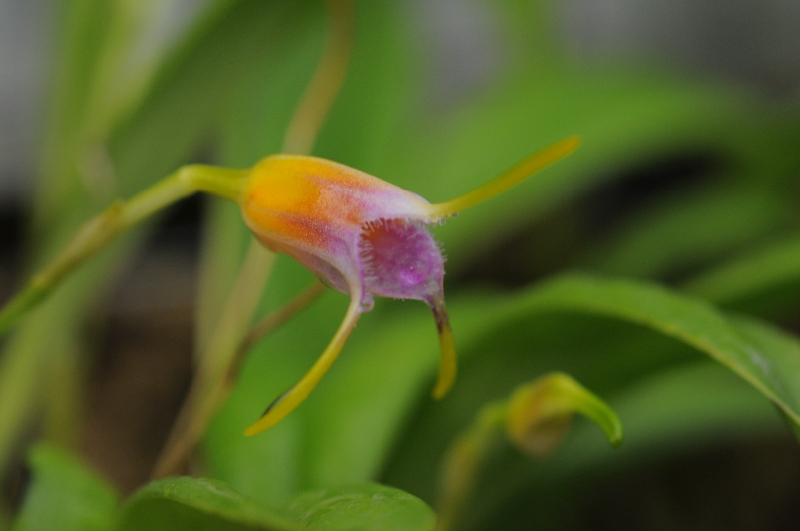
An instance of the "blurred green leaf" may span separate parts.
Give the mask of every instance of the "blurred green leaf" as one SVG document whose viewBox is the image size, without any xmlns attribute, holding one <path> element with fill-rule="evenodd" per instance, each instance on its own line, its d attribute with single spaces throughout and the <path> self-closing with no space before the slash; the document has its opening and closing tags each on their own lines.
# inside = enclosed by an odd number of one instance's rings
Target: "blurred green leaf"
<svg viewBox="0 0 800 531">
<path fill-rule="evenodd" d="M 272 12 L 261 14 L 254 12 L 243 15 L 251 17 L 265 16 L 275 28 L 268 36 L 272 40 L 264 45 L 265 51 L 263 60 L 251 64 L 236 78 L 227 79 L 219 115 L 216 119 L 219 162 L 224 165 L 235 167 L 249 167 L 266 155 L 280 151 L 284 134 L 295 108 L 312 76 L 322 51 L 325 26 L 325 7 L 322 1 L 286 6 L 276 2 Z M 210 214 L 204 222 L 205 239 L 201 261 L 201 277 L 199 285 L 198 332 L 198 347 L 203 344 L 203 336 L 219 317 L 218 313 L 238 272 L 246 246 L 254 238 L 242 220 L 241 211 L 237 206 L 209 197 Z M 291 297 L 291 293 L 283 293 L 276 298 L 267 296 L 267 305 L 272 308 Z M 257 3 L 247 9 L 265 9 Z"/>
<path fill-rule="evenodd" d="M 488 365 L 501 363 L 498 352 L 510 344 L 543 313 L 582 313 L 613 318 L 645 326 L 706 353 L 739 375 L 773 401 L 797 422 L 800 392 L 794 376 L 800 368 L 800 346 L 796 339 L 771 327 L 741 318 L 727 317 L 704 302 L 690 299 L 651 284 L 575 276 L 562 278 L 537 286 L 518 296 L 502 300 L 483 299 L 471 307 L 474 317 L 462 319 L 460 305 L 450 303 L 457 344 L 464 353 L 485 358 Z M 332 373 L 317 395 L 309 399 L 320 424 L 313 440 L 319 441 L 319 481 L 328 481 L 347 473 L 342 463 L 352 462 L 348 471 L 361 469 L 363 474 L 373 473 L 365 464 L 365 456 L 372 456 L 375 467 L 396 426 L 409 406 L 410 397 L 398 398 L 398 394 L 419 389 L 419 381 L 428 378 L 435 362 L 435 344 L 431 336 L 428 349 L 387 336 L 373 338 L 374 344 L 355 346 L 342 361 L 342 372 Z M 640 341 L 628 330 L 622 337 L 627 344 L 624 358 L 593 357 L 592 372 L 584 367 L 577 376 L 598 392 L 610 385 L 597 380 L 600 374 L 609 382 L 623 382 L 639 371 L 653 370 L 686 355 L 666 343 L 660 356 L 651 340 Z M 563 355 L 540 358 L 545 370 L 561 369 L 574 373 L 571 360 Z M 574 351 L 577 339 L 566 339 L 564 330 L 554 327 L 552 343 L 562 343 L 564 353 Z M 592 334 L 587 334 L 580 349 L 585 357 L 603 348 Z M 397 325 L 391 332 L 398 337 L 424 333 L 411 327 Z M 517 362 L 507 370 L 516 379 L 524 377 L 523 367 Z M 500 328 L 506 333 L 491 335 L 493 342 L 481 341 L 481 335 Z M 358 455 L 348 453 L 346 441 L 357 439 Z M 347 426 L 372 426 L 369 435 Z M 392 370 L 378 369 L 377 364 L 387 364 Z M 526 348 L 537 353 L 537 345 L 531 344 Z M 489 378 L 490 372 L 484 367 L 484 377 Z M 477 346 L 483 347 L 486 351 L 474 352 Z"/>
<path fill-rule="evenodd" d="M 188 160 L 203 135 L 209 133 L 224 97 L 221 93 L 234 74 L 245 75 L 253 63 L 261 60 L 261 54 L 243 52 L 235 47 L 255 44 L 247 39 L 271 39 L 273 35 L 265 35 L 262 27 L 251 27 L 249 32 L 240 33 L 242 21 L 260 22 L 252 12 L 232 9 L 239 4 L 234 0 L 219 0 L 210 4 L 208 11 L 157 76 L 141 105 L 131 108 L 122 128 L 112 136 L 110 147 L 113 169 L 109 178 L 118 184 L 117 194 L 128 196 L 163 177 Z M 56 77 L 50 121 L 43 156 L 38 229 L 35 261 L 40 261 L 60 248 L 81 224 L 110 200 L 103 192 L 90 189 L 80 163 L 87 147 L 84 128 L 97 102 L 91 101 L 95 71 L 104 67 L 104 44 L 121 45 L 109 36 L 108 18 L 111 11 L 120 16 L 110 3 L 91 0 L 71 3 L 63 8 L 66 15 L 61 59 Z M 41 366 L 49 356 L 52 366 L 80 366 L 69 357 L 78 355 L 79 329 L 89 306 L 104 292 L 103 287 L 131 251 L 134 243 L 141 241 L 142 230 L 120 241 L 76 274 L 20 329 L 2 358 L 0 381 L 0 469 L 4 468 L 8 452 L 18 432 L 44 400 L 35 394 L 45 376 Z M 265 9 L 278 3 L 250 2 L 250 9 Z M 81 377 L 62 370 L 57 377 L 64 381 Z M 103 117 L 104 123 L 116 123 L 119 117 Z M 108 131 L 91 131 L 104 137 Z M 218 50 L 223 56 L 216 56 L 211 50 Z M 98 94 L 113 99 L 114 95 Z M 220 44 L 230 40 L 228 47 Z"/>
<path fill-rule="evenodd" d="M 727 304 L 751 298 L 766 292 L 772 292 L 796 283 L 800 278 L 800 239 L 793 237 L 758 248 L 726 262 L 696 277 L 683 286 L 686 291 L 694 295 L 705 298 L 719 304 Z"/>
<path fill-rule="evenodd" d="M 800 371 L 800 343 L 797 339 L 770 326 L 740 317 L 728 317 L 704 302 L 675 294 L 657 286 L 630 281 L 574 276 L 554 280 L 541 286 L 524 299 L 530 310 L 540 309 L 584 312 L 615 317 L 643 325 L 680 340 L 707 354 L 733 371 L 769 398 L 795 423 L 800 423 L 800 386 L 794 376 Z"/>
<path fill-rule="evenodd" d="M 287 4 L 275 1 L 225 0 L 217 3 L 156 76 L 149 92 L 139 108 L 121 124 L 112 139 L 111 149 L 117 173 L 128 177 L 123 181 L 136 183 L 133 187 L 120 190 L 121 195 L 126 196 L 163 177 L 196 156 L 203 143 L 214 139 L 229 105 L 243 81 L 251 78 L 255 72 L 269 75 L 277 68 L 290 63 L 296 47 L 302 48 L 315 44 L 306 42 L 308 26 L 318 18 L 308 15 L 319 11 L 320 4 L 305 2 Z M 262 93 L 262 105 L 268 110 L 272 101 L 269 93 Z"/>
<path fill-rule="evenodd" d="M 240 494 L 224 483 L 216 480 L 185 477 L 174 477 L 155 481 L 149 484 L 132 496 L 124 506 L 119 529 L 127 531 L 148 531 L 190 529 L 194 531 L 248 530 L 281 531 L 299 528 L 282 515 L 265 509 Z"/>
<path fill-rule="evenodd" d="M 406 26 L 392 25 L 386 40 L 363 29 L 358 38 L 368 40 L 372 54 L 384 53 L 384 61 L 369 63 L 369 77 L 361 73 L 368 67 L 354 60 L 350 78 L 320 138 L 318 154 L 349 164 L 414 191 L 432 200 L 443 200 L 477 187 L 535 150 L 564 137 L 578 133 L 584 140 L 581 150 L 502 197 L 471 209 L 437 230 L 451 258 L 450 271 L 455 272 L 497 238 L 600 183 L 616 178 L 624 170 L 649 161 L 689 153 L 706 155 L 741 172 L 773 176 L 763 180 L 788 179 L 799 159 L 785 148 L 800 139 L 796 108 L 779 110 L 725 85 L 693 81 L 675 71 L 650 67 L 631 67 L 617 64 L 581 67 L 563 59 L 558 65 L 532 59 L 539 52 L 518 36 L 509 41 L 508 55 L 515 59 L 501 75 L 438 106 L 431 101 L 430 84 L 438 81 L 430 68 L 430 50 L 421 50 L 413 37 L 420 32 L 413 9 L 401 18 Z M 542 7 L 493 6 L 502 12 L 504 23 L 517 29 L 542 28 Z M 377 93 L 383 113 L 370 112 Z"/>
<path fill-rule="evenodd" d="M 435 330 L 428 314 L 423 308 L 404 318 L 393 314 L 393 324 L 381 323 L 382 329 L 359 338 L 359 330 L 371 325 L 367 314 L 339 361 L 308 400 L 273 433 L 267 432 L 261 441 L 245 440 L 237 432 L 258 415 L 266 397 L 277 394 L 305 370 L 298 358 L 310 364 L 309 353 L 288 340 L 306 325 L 288 326 L 285 340 L 268 342 L 276 347 L 272 361 L 258 361 L 263 368 L 247 375 L 221 417 L 216 429 L 224 429 L 229 435 L 216 441 L 244 465 L 233 468 L 218 460 L 218 472 L 235 483 L 248 476 L 247 492 L 276 488 L 246 470 L 247 460 L 288 463 L 296 458 L 295 487 L 300 489 L 374 477 L 393 444 L 400 425 L 419 395 L 426 392 L 437 361 Z M 645 326 L 702 351 L 737 373 L 795 419 L 799 418 L 798 389 L 793 382 L 800 360 L 797 340 L 770 327 L 740 318 L 729 318 L 702 301 L 692 300 L 651 284 L 583 277 L 566 277 L 537 286 L 516 297 L 478 297 L 468 304 L 450 303 L 457 345 L 461 351 L 475 357 L 477 345 L 487 345 L 487 359 L 495 365 L 501 361 L 490 353 L 503 347 L 484 341 L 496 329 L 509 330 L 507 342 L 515 339 L 532 318 L 542 319 L 541 313 L 580 313 L 609 317 Z M 629 330 L 622 336 L 628 345 L 624 358 L 593 358 L 594 380 L 583 371 L 577 376 L 599 392 L 611 388 L 598 377 L 619 382 L 684 358 L 686 352 L 668 344 L 657 349 L 651 340 L 640 340 Z M 544 357 L 540 370 L 562 369 L 573 372 L 566 358 Z M 571 341 L 562 337 L 565 331 L 553 326 L 553 343 L 568 349 Z M 589 338 L 581 348 L 585 356 L 602 348 Z M 525 377 L 519 366 L 508 369 L 517 379 Z M 267 385 L 266 374 L 270 374 L 271 393 L 258 392 Z M 294 377 L 282 371 L 292 365 Z M 265 397 L 254 403 L 246 403 L 259 395 Z M 438 443 L 428 439 L 427 445 L 434 449 Z M 454 394 L 462 384 L 457 382 Z M 280 453 L 269 455 L 280 447 Z"/>
<path fill-rule="evenodd" d="M 365 483 L 352 486 L 336 487 L 302 494 L 291 501 L 286 507 L 287 512 L 297 521 L 302 529 L 309 528 L 330 531 L 370 531 L 374 530 L 391 531 L 428 531 L 434 528 L 436 517 L 432 509 L 419 499 L 398 489 L 372 483 Z"/>
<path fill-rule="evenodd" d="M 48 120 L 41 152 L 28 249 L 29 266 L 38 266 L 55 254 L 107 198 L 87 174 L 83 166 L 93 108 L 97 103 L 93 99 L 104 60 L 114 47 L 124 46 L 125 37 L 115 43 L 109 27 L 123 22 L 125 11 L 120 5 L 102 1 L 86 0 L 65 2 L 60 5 L 58 50 Z M 124 257 L 124 250 L 131 247 L 132 239 L 126 238 L 70 279 L 23 324 L 4 348 L 0 361 L 0 470 L 4 470 L 10 449 L 23 428 L 43 405 L 59 411 L 64 417 L 46 427 L 52 437 L 67 445 L 77 439 L 75 418 L 80 400 L 73 392 L 81 378 L 78 367 L 81 318 L 96 300 L 112 271 Z M 52 392 L 43 394 L 39 392 L 43 385 Z M 111 101 L 114 94 L 105 94 Z"/>
<path fill-rule="evenodd" d="M 29 462 L 32 470 L 33 480 L 27 491 L 22 508 L 12 528 L 15 531 L 106 531 L 111 529 L 115 522 L 117 505 L 117 495 L 113 488 L 69 454 L 53 446 L 43 444 L 36 447 L 30 453 Z"/>
<path fill-rule="evenodd" d="M 737 185 L 718 186 L 664 198 L 654 205 L 646 205 L 642 212 L 623 224 L 590 262 L 593 267 L 610 274 L 643 277 L 656 277 L 683 272 L 713 260 L 796 225 L 798 221 L 791 196 L 778 188 L 770 189 L 753 184 L 745 186 Z"/>
</svg>

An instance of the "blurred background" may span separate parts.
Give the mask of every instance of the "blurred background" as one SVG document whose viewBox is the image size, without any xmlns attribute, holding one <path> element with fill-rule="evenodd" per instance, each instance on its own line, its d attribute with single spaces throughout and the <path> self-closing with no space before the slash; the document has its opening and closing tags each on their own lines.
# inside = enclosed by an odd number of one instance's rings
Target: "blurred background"
<svg viewBox="0 0 800 531">
<path fill-rule="evenodd" d="M 691 75 L 733 84 L 764 98 L 793 100 L 800 89 L 800 38 L 796 29 L 800 21 L 800 5 L 790 0 L 766 0 L 757 4 L 743 0 L 698 2 L 673 0 L 655 5 L 635 0 L 563 0 L 553 3 L 558 39 L 573 59 L 589 66 L 609 60 L 663 63 Z M 31 189 L 36 161 L 36 150 L 41 134 L 52 56 L 55 8 L 45 0 L 3 0 L 0 4 L 0 110 L 2 118 L 0 129 L 0 198 L 7 204 L 24 202 Z M 431 92 L 446 100 L 461 91 L 477 90 L 501 72 L 503 61 L 502 33 L 490 2 L 446 0 L 410 0 L 420 35 L 431 58 Z M 142 46 L 144 54 L 174 43 L 207 1 L 201 0 L 165 0 Z"/>
<path fill-rule="evenodd" d="M 454 241 L 447 289 L 511 291 L 561 271 L 577 269 L 642 278 L 682 287 L 705 270 L 754 247 L 792 235 L 800 226 L 797 204 L 800 74 L 800 3 L 792 0 L 724 1 L 561 0 L 549 2 L 494 2 L 475 0 L 412 0 L 394 3 L 403 16 L 401 41 L 415 48 L 419 85 L 409 108 L 437 124 L 437 117 L 457 129 L 462 105 L 488 117 L 520 60 L 528 65 L 531 83 L 551 75 L 554 54 L 559 58 L 561 82 L 546 86 L 575 87 L 576 109 L 602 107 L 601 99 L 616 92 L 618 101 L 581 130 L 553 131 L 553 135 L 580 133 L 585 137 L 585 149 L 612 152 L 598 165 L 578 164 L 573 170 L 587 176 L 569 200 L 557 201 L 473 244 L 464 236 L 441 233 L 445 244 Z M 103 311 L 90 319 L 81 340 L 97 353 L 88 370 L 83 428 L 78 445 L 85 456 L 126 493 L 145 483 L 189 383 L 203 220 L 209 215 L 209 203 L 195 197 L 172 208 L 124 266 L 100 305 Z M 761 419 L 736 434 L 735 423 L 697 437 L 703 444 L 654 444 L 655 451 L 593 468 L 584 480 L 564 482 L 548 494 L 535 480 L 499 501 L 492 501 L 475 522 L 496 522 L 499 529 L 800 529 L 800 455 L 795 442 L 773 417 L 762 430 Z M 5 300 L 19 283 L 32 256 L 26 244 L 54 73 L 59 9 L 45 0 L 0 0 L 0 299 Z M 181 40 L 208 2 L 186 0 L 164 0 L 153 10 L 128 60 L 134 65 L 145 65 Z M 420 406 L 399 434 L 380 477 L 426 499 L 430 485 L 406 477 L 419 437 L 433 429 L 444 410 Z M 800 332 L 796 278 L 765 293 L 730 300 L 729 308 L 772 319 L 790 331 Z M 15 464 L 3 485 L 4 497 L 18 503 L 26 481 L 23 438 L 15 443 Z M 217 162 L 226 149 L 211 132 L 191 146 L 192 160 Z M 468 132 L 491 146 L 523 131 L 503 128 L 503 121 L 486 118 L 487 126 Z M 509 17 L 509 11 L 545 13 L 547 34 L 530 34 Z M 360 160 L 358 150 L 339 149 L 333 134 L 321 137 L 319 153 L 349 163 Z M 650 118 L 663 121 L 663 133 L 643 127 L 641 139 L 624 124 Z M 497 458 L 498 476 L 512 482 L 516 456 Z M 542 96 L 543 127 L 559 123 Z M 727 122 L 724 98 L 745 109 Z M 675 111 L 695 86 L 706 96 L 686 99 L 686 114 Z M 603 328 L 577 319 L 569 330 Z M 698 225 L 709 229 L 675 243 L 675 234 L 688 235 Z M 425 164 L 425 160 L 399 168 L 391 178 Z M 443 164 L 459 156 L 443 144 Z M 430 184 L 424 195 L 456 189 Z M 367 171 L 391 165 L 374 157 Z M 621 324 L 614 334 L 638 336 Z M 477 360 L 463 378 L 482 371 Z M 698 126 L 681 126 L 696 112 Z M 540 93 L 556 99 L 562 87 Z M 486 179 L 508 162 L 492 164 Z M 526 151 L 509 149 L 511 162 Z M 504 523 L 492 510 L 512 515 Z M 435 161 L 436 148 L 421 151 Z M 491 499 L 491 482 L 480 493 Z M 597 83 L 609 71 L 617 77 Z M 606 143 L 592 148 L 594 137 Z M 533 327 L 533 338 L 546 334 Z M 29 426 L 27 441 L 37 432 Z"/>
</svg>

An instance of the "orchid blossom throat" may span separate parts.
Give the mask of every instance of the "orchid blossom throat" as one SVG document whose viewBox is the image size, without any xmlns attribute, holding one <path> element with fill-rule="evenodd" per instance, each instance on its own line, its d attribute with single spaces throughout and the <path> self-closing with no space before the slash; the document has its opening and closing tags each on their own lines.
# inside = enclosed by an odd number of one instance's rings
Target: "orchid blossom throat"
<svg viewBox="0 0 800 531">
<path fill-rule="evenodd" d="M 502 192 L 570 153 L 579 145 L 578 137 L 571 137 L 536 153 L 480 188 L 449 201 L 432 204 L 417 195 L 347 166 L 314 157 L 293 155 L 274 155 L 265 158 L 251 169 L 239 201 L 245 221 L 258 239 L 269 249 L 291 255 L 330 287 L 350 295 L 351 302 L 342 323 L 327 348 L 300 381 L 273 402 L 258 421 L 245 431 L 245 435 L 253 435 L 271 427 L 288 414 L 308 396 L 338 356 L 362 313 L 372 309 L 374 296 L 421 300 L 432 308 L 439 334 L 441 358 L 439 375 L 433 391 L 434 398 L 442 398 L 454 383 L 457 369 L 455 346 L 445 304 L 443 288 L 444 260 L 440 247 L 428 230 L 429 226 Z"/>
</svg>

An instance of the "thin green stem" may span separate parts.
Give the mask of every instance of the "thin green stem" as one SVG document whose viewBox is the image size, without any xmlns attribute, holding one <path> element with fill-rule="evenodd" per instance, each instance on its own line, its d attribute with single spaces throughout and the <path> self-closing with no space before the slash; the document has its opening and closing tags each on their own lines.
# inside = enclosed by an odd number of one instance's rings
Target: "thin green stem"
<svg viewBox="0 0 800 531">
<path fill-rule="evenodd" d="M 279 327 L 284 323 L 294 317 L 297 313 L 319 297 L 327 288 L 321 281 L 317 280 L 305 290 L 298 295 L 287 304 L 274 312 L 267 315 L 251 328 L 247 335 L 241 342 L 238 349 L 239 355 L 242 356 L 261 339 Z"/>
<path fill-rule="evenodd" d="M 217 405 L 222 403 L 230 394 L 242 363 L 249 348 L 259 340 L 281 326 L 323 293 L 327 289 L 321 282 L 316 281 L 287 304 L 263 318 L 246 336 L 235 351 L 231 360 L 220 360 L 223 367 L 211 368 L 208 364 L 202 365 L 196 377 L 186 401 L 173 428 L 170 438 L 154 470 L 154 478 L 180 473 L 186 464 L 185 459 L 215 413 Z M 232 316 L 242 311 L 241 307 L 226 308 L 223 329 L 241 322 Z M 212 347 L 221 348 L 216 342 L 235 337 L 235 334 L 220 332 L 212 338 Z M 226 370 L 225 376 L 221 379 L 214 375 Z M 251 275 L 259 271 L 255 268 L 246 273 Z M 261 254 L 268 259 L 274 256 L 270 253 Z M 251 280 L 258 282 L 261 279 L 257 276 Z M 255 248 L 257 253 L 262 250 Z"/>
<path fill-rule="evenodd" d="M 435 531 L 449 531 L 456 527 L 472 495 L 481 467 L 489 455 L 495 442 L 501 439 L 501 434 L 520 451 L 532 457 L 544 457 L 556 448 L 569 428 L 575 413 L 582 413 L 595 422 L 603 429 L 612 445 L 619 445 L 622 437 L 622 427 L 615 413 L 603 402 L 569 376 L 562 373 L 551 373 L 532 382 L 519 386 L 508 400 L 489 403 L 481 409 L 475 421 L 456 441 L 447 453 L 442 470 L 437 507 L 437 526 Z"/>
<path fill-rule="evenodd" d="M 51 262 L 35 274 L 24 288 L 5 305 L 0 313 L 0 337 L 17 323 L 19 319 L 51 293 L 67 275 L 99 252 L 118 236 L 151 215 L 179 200 L 198 191 L 209 192 L 237 202 L 247 172 L 238 170 L 231 170 L 207 166 L 194 165 L 184 167 L 152 187 L 126 201 L 117 201 L 99 215 L 85 223 Z"/>
<path fill-rule="evenodd" d="M 450 448 L 445 458 L 439 488 L 439 498 L 437 504 L 437 525 L 435 531 L 449 531 L 455 528 L 462 513 L 472 494 L 481 466 L 490 452 L 495 442 L 499 440 L 504 427 L 507 411 L 507 404 L 502 402 L 493 402 L 483 407 L 472 425 L 456 441 Z"/>
<path fill-rule="evenodd" d="M 352 50 L 354 30 L 354 8 L 352 0 L 329 0 L 329 30 L 321 60 L 315 73 L 287 129 L 282 149 L 283 153 L 302 154 L 309 154 L 325 119 L 340 89 L 345 77 Z"/>
<path fill-rule="evenodd" d="M 251 246 L 238 280 L 209 342 L 207 353 L 201 359 L 201 364 L 164 448 L 154 468 L 153 477 L 162 477 L 183 472 L 189 453 L 201 436 L 226 394 L 225 377 L 235 356 L 240 340 L 245 334 L 250 318 L 255 310 L 267 278 L 262 271 L 271 269 L 275 255 L 260 246 Z"/>
</svg>

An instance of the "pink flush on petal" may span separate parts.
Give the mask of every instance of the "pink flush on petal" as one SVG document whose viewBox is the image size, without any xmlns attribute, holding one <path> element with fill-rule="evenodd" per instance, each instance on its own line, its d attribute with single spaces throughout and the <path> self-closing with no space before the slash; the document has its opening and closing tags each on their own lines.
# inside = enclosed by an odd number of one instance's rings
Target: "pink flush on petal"
<svg viewBox="0 0 800 531">
<path fill-rule="evenodd" d="M 381 220 L 365 223 L 361 233 L 360 252 L 367 292 L 375 295 L 400 299 L 415 299 L 431 303 L 434 294 L 442 291 L 444 271 L 444 260 L 440 249 L 427 228 L 422 223 L 400 219 Z"/>
<path fill-rule="evenodd" d="M 579 144 L 577 137 L 571 137 L 533 155 L 478 189 L 447 202 L 431 204 L 419 196 L 352 168 L 319 158 L 289 155 L 276 155 L 265 158 L 252 169 L 240 202 L 245 221 L 260 241 L 271 250 L 288 254 L 298 260 L 328 285 L 351 296 L 351 303 L 342 323 L 325 351 L 301 380 L 272 403 L 259 420 L 244 432 L 251 435 L 269 428 L 290 412 L 307 397 L 337 357 L 362 313 L 372 308 L 374 296 L 419 300 L 428 304 L 433 311 L 439 333 L 441 358 L 439 376 L 432 395 L 437 398 L 444 396 L 454 382 L 456 371 L 456 353 L 443 293 L 444 261 L 440 247 L 429 232 L 428 226 L 514 186 L 532 174 L 572 152 Z"/>
</svg>

